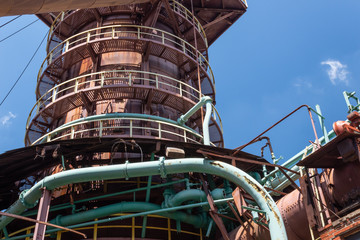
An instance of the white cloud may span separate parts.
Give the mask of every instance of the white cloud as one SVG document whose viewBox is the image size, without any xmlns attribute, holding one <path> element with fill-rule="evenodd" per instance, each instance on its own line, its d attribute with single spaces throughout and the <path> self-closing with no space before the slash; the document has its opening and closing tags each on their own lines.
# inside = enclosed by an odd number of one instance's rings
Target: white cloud
<svg viewBox="0 0 360 240">
<path fill-rule="evenodd" d="M 321 62 L 322 65 L 327 65 L 331 68 L 327 70 L 327 73 L 332 84 L 335 85 L 339 82 L 342 83 L 343 83 L 347 86 L 349 83 L 347 76 L 349 73 L 347 69 L 347 65 L 341 63 L 340 61 L 334 60 L 329 59 L 329 60 Z"/>
<path fill-rule="evenodd" d="M 10 120 L 16 118 L 16 114 L 15 116 L 12 112 L 8 112 L 8 114 L 0 118 L 0 122 L 2 126 L 3 124 L 3 126 L 11 124 Z"/>
</svg>

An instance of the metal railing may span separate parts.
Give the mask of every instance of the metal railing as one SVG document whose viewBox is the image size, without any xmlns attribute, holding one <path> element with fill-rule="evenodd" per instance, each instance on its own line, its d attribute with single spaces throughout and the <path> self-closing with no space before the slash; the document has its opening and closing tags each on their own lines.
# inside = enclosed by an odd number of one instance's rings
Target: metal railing
<svg viewBox="0 0 360 240">
<path fill-rule="evenodd" d="M 118 224 L 112 225 L 110 224 L 97 226 L 99 224 L 94 224 L 87 227 L 74 228 L 74 230 L 82 231 L 87 230 L 92 230 L 93 234 L 93 240 L 102 236 L 98 232 L 99 229 L 106 229 L 110 231 L 114 229 L 134 229 L 132 230 L 138 229 L 142 229 L 143 227 L 142 225 L 138 225 L 134 224 L 130 225 L 126 224 Z M 169 218 L 157 215 L 152 214 L 147 216 L 149 219 L 153 218 L 162 219 L 166 220 L 168 224 L 167 227 L 150 226 L 148 225 L 144 228 L 149 229 L 161 231 L 166 234 L 167 231 L 168 240 L 171 240 L 171 233 L 179 232 L 179 229 L 175 229 L 171 227 L 171 219 Z M 17 237 L 24 239 L 30 239 L 33 235 L 35 226 L 30 226 L 16 231 L 9 234 L 8 235 L 9 238 L 17 239 Z M 180 230 L 181 233 L 184 234 L 196 236 L 201 240 L 203 239 L 203 233 L 201 227 L 198 232 L 193 232 L 184 230 Z M 62 239 L 62 234 L 69 231 L 64 231 L 60 230 L 55 233 L 56 236 L 56 240 L 64 239 L 64 236 Z M 111 217 L 120 216 L 124 216 L 131 215 L 131 213 L 121 213 L 110 215 Z M 130 217 L 131 221 L 134 222 L 136 217 Z M 50 236 L 50 234 L 46 234 L 45 236 Z M 4 237 L 0 239 L 8 239 Z"/>
<path fill-rule="evenodd" d="M 179 94 L 180 96 L 188 98 L 194 102 L 198 102 L 200 98 L 200 92 L 195 88 L 183 82 L 171 77 L 162 74 L 133 70 L 112 70 L 110 71 L 105 71 L 87 74 L 68 80 L 57 85 L 50 89 L 43 95 L 39 98 L 31 110 L 27 122 L 26 126 L 27 130 L 31 119 L 49 104 L 55 102 L 60 97 L 64 97 L 70 94 L 78 92 L 80 90 L 97 87 L 102 88 L 117 86 L 140 86 L 138 85 L 149 86 L 158 89 L 162 89 L 173 92 L 175 94 Z"/>
<path fill-rule="evenodd" d="M 198 20 L 192 13 L 191 11 L 181 4 L 179 2 L 172 0 L 173 1 L 169 1 L 169 3 L 173 9 L 173 11 L 179 14 L 185 19 L 192 23 L 194 22 L 195 24 L 195 29 L 199 32 L 205 43 L 206 48 L 208 48 L 208 44 L 206 34 L 201 24 Z"/>
<path fill-rule="evenodd" d="M 164 45 L 169 45 L 171 44 L 186 55 L 190 57 L 194 60 L 199 63 L 200 67 L 204 69 L 207 73 L 210 81 L 214 88 L 215 82 L 213 73 L 207 58 L 193 46 L 184 40 L 172 34 L 162 30 L 154 28 L 136 25 L 114 25 L 112 26 L 108 26 L 91 29 L 72 36 L 56 46 L 53 50 L 50 51 L 40 68 L 38 75 L 38 83 L 40 82 L 44 71 L 56 58 L 76 47 L 101 40 L 116 39 L 127 38 L 125 39 L 148 40 L 154 40 Z"/>
<path fill-rule="evenodd" d="M 67 10 L 69 11 L 64 11 L 57 15 L 55 19 L 53 21 L 52 25 L 50 27 L 48 35 L 47 42 L 46 51 L 48 52 L 52 50 L 53 49 L 50 49 L 51 42 L 54 36 L 56 30 L 60 24 L 69 14 L 75 12 L 72 10 Z"/>
<path fill-rule="evenodd" d="M 60 127 L 46 134 L 34 141 L 31 145 L 39 143 L 61 140 L 81 138 L 125 135 L 130 137 L 141 136 L 152 136 L 161 139 L 171 139 L 175 137 L 177 141 L 181 139 L 185 142 L 189 142 L 202 144 L 203 136 L 191 128 L 180 126 L 174 121 L 168 119 L 150 115 L 126 113 L 118 113 L 114 114 L 109 114 L 97 115 L 76 120 L 63 125 Z M 146 131 L 148 135 L 144 135 Z"/>
<path fill-rule="evenodd" d="M 199 33 L 203 40 L 204 40 L 206 48 L 208 48 L 208 44 L 206 34 L 202 26 L 197 18 L 184 6 L 178 2 L 173 0 L 170 0 L 169 3 L 173 10 L 175 12 L 191 23 L 195 22 L 195 28 Z M 50 50 L 50 43 L 51 39 L 55 33 L 61 22 L 71 14 L 77 11 L 78 10 L 68 10 L 70 11 L 65 11 L 60 13 L 54 20 L 51 26 L 50 27 L 49 36 L 48 34 L 47 48 L 46 48 L 48 52 L 52 50 L 51 48 Z"/>
</svg>

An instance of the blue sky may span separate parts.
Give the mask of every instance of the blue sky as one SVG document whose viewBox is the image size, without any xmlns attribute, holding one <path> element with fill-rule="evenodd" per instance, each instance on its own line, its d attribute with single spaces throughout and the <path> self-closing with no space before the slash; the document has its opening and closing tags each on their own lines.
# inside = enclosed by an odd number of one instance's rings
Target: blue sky
<svg viewBox="0 0 360 240">
<path fill-rule="evenodd" d="M 360 21 L 360 0 L 337 1 L 333 0 L 299 1 L 280 0 L 276 1 L 260 0 L 256 1 L 248 1 L 249 7 L 247 12 L 225 33 L 210 47 L 210 62 L 215 75 L 217 94 L 217 106 L 223 121 L 226 148 L 234 148 L 245 143 L 300 105 L 307 104 L 314 108 L 319 103 L 325 118 L 326 127 L 330 130 L 333 122 L 345 119 L 347 114 L 346 106 L 342 95 L 342 91 L 357 91 L 360 98 L 359 82 L 360 78 L 360 32 L 358 28 Z M 35 87 L 37 72 L 45 56 L 45 44 L 43 46 L 12 93 L 0 108 L 0 152 L 22 147 L 27 117 L 35 101 Z M 48 28 L 39 21 L 20 33 L 0 43 L 0 61 L 1 79 L 0 96 L 1 100 L 17 78 L 46 32 Z M 282 156 L 287 159 L 305 147 L 314 137 L 307 112 L 304 108 L 267 134 L 271 138 L 276 156 Z M 33 20 L 35 16 L 24 16 L 0 29 L 0 40 Z M 259 154 L 262 144 L 256 144 L 246 149 L 252 153 Z M 11 17 L 0 18 L 0 25 L 8 21 Z M 315 117 L 316 125 L 319 131 L 318 121 Z"/>
</svg>

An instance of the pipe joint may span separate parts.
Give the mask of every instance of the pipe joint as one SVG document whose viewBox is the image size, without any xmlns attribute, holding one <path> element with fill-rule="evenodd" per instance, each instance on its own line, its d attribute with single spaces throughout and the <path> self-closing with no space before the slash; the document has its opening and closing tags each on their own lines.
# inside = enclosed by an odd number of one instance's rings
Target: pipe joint
<svg viewBox="0 0 360 240">
<path fill-rule="evenodd" d="M 177 123 L 180 125 L 184 125 L 192 115 L 196 113 L 202 106 L 209 103 L 211 104 L 213 100 L 212 99 L 211 97 L 207 96 L 203 96 L 198 103 L 193 106 L 188 112 L 182 115 L 178 118 Z"/>
<path fill-rule="evenodd" d="M 165 161 L 165 157 L 160 157 L 159 160 L 159 171 L 160 175 L 162 178 L 166 178 L 167 174 L 166 173 L 164 161 Z"/>
<path fill-rule="evenodd" d="M 26 203 L 25 196 L 28 191 L 30 191 L 30 189 L 26 189 L 24 190 L 20 193 L 19 198 L 20 202 L 27 208 L 29 209 L 34 207 L 38 204 L 38 200 L 37 200 L 33 203 L 31 204 L 27 202 Z"/>
</svg>

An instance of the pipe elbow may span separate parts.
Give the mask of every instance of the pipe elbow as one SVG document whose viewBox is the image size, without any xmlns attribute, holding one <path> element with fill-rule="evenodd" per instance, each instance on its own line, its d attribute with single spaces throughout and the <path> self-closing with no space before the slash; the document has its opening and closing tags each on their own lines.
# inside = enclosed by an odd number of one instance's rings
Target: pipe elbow
<svg viewBox="0 0 360 240">
<path fill-rule="evenodd" d="M 183 203 L 187 201 L 197 201 L 201 202 L 206 200 L 206 195 L 204 191 L 197 189 L 192 189 L 188 190 L 185 190 L 178 193 L 168 198 L 166 205 L 170 207 L 174 207 L 179 206 Z"/>
</svg>

